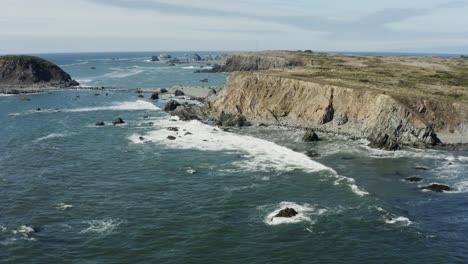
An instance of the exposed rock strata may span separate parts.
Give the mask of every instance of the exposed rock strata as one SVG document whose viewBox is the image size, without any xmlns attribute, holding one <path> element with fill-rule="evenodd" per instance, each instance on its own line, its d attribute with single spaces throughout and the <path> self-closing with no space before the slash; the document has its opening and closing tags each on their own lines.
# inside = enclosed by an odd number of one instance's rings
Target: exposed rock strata
<svg viewBox="0 0 468 264">
<path fill-rule="evenodd" d="M 323 131 L 335 132 L 361 138 L 368 138 L 371 142 L 372 146 L 392 150 L 398 149 L 402 145 L 425 146 L 441 143 L 436 132 L 446 133 L 451 126 L 465 135 L 468 131 L 466 105 L 427 101 L 408 97 L 404 99 L 377 91 L 319 84 L 314 82 L 274 76 L 260 72 L 250 73 L 237 72 L 231 76 L 222 95 L 210 104 L 211 115 L 215 117 L 221 113 L 240 114 L 248 119 L 264 123 L 279 123 L 284 125 L 316 128 Z M 421 107 L 423 103 L 425 111 L 421 114 Z"/>
</svg>

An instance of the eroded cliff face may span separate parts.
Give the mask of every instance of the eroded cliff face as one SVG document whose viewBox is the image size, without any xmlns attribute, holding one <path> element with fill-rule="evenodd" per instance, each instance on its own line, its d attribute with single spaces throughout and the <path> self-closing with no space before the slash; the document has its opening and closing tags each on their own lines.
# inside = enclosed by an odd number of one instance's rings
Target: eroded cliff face
<svg viewBox="0 0 468 264">
<path fill-rule="evenodd" d="M 388 149 L 397 149 L 400 144 L 421 146 L 426 145 L 434 145 L 440 142 L 436 132 L 440 131 L 444 134 L 450 134 L 449 130 L 457 130 L 462 135 L 467 135 L 467 121 L 466 105 L 455 106 L 448 103 L 436 102 L 407 98 L 399 98 L 377 91 L 358 88 L 351 88 L 327 85 L 306 81 L 269 75 L 261 72 L 245 73 L 237 72 L 232 75 L 227 84 L 224 93 L 210 104 L 211 115 L 216 116 L 223 112 L 228 113 L 239 113 L 254 121 L 273 124 L 278 123 L 290 126 L 311 127 L 325 131 L 335 132 L 361 138 L 368 138 L 373 146 Z M 465 116 L 455 117 L 461 112 L 465 111 Z"/>
</svg>

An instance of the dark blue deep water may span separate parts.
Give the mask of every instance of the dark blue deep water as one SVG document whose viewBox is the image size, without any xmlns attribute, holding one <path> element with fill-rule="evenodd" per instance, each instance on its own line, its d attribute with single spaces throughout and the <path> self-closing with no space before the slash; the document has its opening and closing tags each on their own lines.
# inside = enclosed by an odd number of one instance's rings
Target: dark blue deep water
<svg viewBox="0 0 468 264">
<path fill-rule="evenodd" d="M 132 91 L 108 90 L 95 97 L 96 91 L 86 89 L 0 97 L 0 263 L 466 263 L 468 259 L 468 150 L 462 148 L 454 150 L 440 149 L 431 150 L 407 149 L 395 153 L 369 149 L 364 141 L 354 141 L 338 136 L 322 134 L 323 141 L 312 144 L 301 143 L 302 131 L 271 127 L 267 128 L 254 127 L 226 132 L 209 125 L 174 120 L 162 111 L 166 98 L 155 101 L 140 98 Z M 222 74 L 200 75 L 192 73 L 197 64 L 172 66 L 144 61 L 152 54 L 88 54 L 44 55 L 68 71 L 75 78 L 90 86 L 140 88 L 167 87 L 180 84 L 199 86 L 201 78 L 210 78 L 208 85 L 223 85 L 226 76 Z M 449 185 L 454 191 L 446 193 L 423 192 L 418 188 L 435 182 Z M 277 211 L 286 207 L 295 208 L 300 214 L 292 219 L 271 219 Z M 407 183 L 401 179 L 416 175 L 424 179 L 419 183 Z M 108 125 L 117 116 L 123 118 L 127 123 L 120 126 Z M 312 159 L 303 154 L 309 150 L 318 156 Z M 107 125 L 99 128 L 94 125 L 98 121 L 104 121 Z M 167 140 L 168 134 L 177 137 L 174 141 Z M 180 131 L 170 131 L 168 127 L 178 127 Z M 416 170 L 416 166 L 424 166 L 428 170 Z"/>
</svg>

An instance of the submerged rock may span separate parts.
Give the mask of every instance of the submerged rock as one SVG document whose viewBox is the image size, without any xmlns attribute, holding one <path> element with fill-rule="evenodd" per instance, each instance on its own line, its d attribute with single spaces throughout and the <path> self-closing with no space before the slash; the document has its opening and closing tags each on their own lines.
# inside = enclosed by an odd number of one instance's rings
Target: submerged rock
<svg viewBox="0 0 468 264">
<path fill-rule="evenodd" d="M 123 124 L 126 122 L 121 118 L 117 118 L 112 122 L 114 126 L 119 124 Z"/>
<path fill-rule="evenodd" d="M 435 192 L 440 192 L 438 193 L 450 191 L 452 190 L 449 186 L 441 184 L 431 184 L 431 185 L 424 187 L 420 188 L 424 190 L 429 190 Z"/>
<path fill-rule="evenodd" d="M 98 122 L 94 125 L 99 126 L 105 126 L 105 123 L 101 121 L 99 122 Z"/>
<path fill-rule="evenodd" d="M 311 158 L 319 157 L 321 155 L 317 153 L 318 152 L 312 151 L 306 151 L 305 155 L 306 155 Z"/>
<path fill-rule="evenodd" d="M 178 102 L 174 100 L 170 100 L 170 101 L 166 103 L 164 110 L 165 111 L 167 112 L 176 110 L 180 105 L 180 103 L 178 103 Z"/>
<path fill-rule="evenodd" d="M 405 181 L 410 182 L 414 182 L 412 183 L 416 182 L 419 182 L 423 180 L 422 178 L 418 177 L 407 177 L 409 178 L 405 178 Z"/>
<path fill-rule="evenodd" d="M 144 98 L 144 95 L 140 95 L 142 94 L 138 95 L 138 98 Z"/>
<path fill-rule="evenodd" d="M 279 217 L 290 218 L 295 216 L 299 213 L 297 211 L 292 208 L 286 208 L 278 212 L 278 214 L 273 217 Z"/>
<path fill-rule="evenodd" d="M 415 170 L 425 171 L 429 170 L 429 168 L 421 166 L 417 166 L 416 168 L 415 166 Z"/>
<path fill-rule="evenodd" d="M 314 131 L 310 129 L 308 129 L 303 137 L 303 141 L 306 142 L 315 142 L 320 140 L 318 136 L 315 132 L 316 131 Z"/>
<path fill-rule="evenodd" d="M 168 127 L 167 130 L 177 132 L 179 131 L 179 128 L 175 127 Z"/>
</svg>

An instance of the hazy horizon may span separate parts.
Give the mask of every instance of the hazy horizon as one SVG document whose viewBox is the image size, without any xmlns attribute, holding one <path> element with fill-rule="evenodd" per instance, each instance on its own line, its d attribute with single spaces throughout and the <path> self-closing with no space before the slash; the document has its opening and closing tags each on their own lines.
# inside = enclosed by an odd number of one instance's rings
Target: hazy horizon
<svg viewBox="0 0 468 264">
<path fill-rule="evenodd" d="M 468 11 L 468 1 L 419 0 L 410 2 L 401 0 L 376 2 L 368 0 L 348 2 L 333 0 L 323 3 L 307 1 L 259 0 L 247 1 L 209 0 L 201 2 L 190 0 L 79 0 L 75 1 L 45 0 L 40 2 L 31 0 L 0 0 L 3 11 L 0 15 L 0 54 L 22 54 L 98 52 L 207 51 L 300 50 L 308 49 L 326 52 L 374 52 L 464 54 L 468 53 L 468 19 L 465 15 Z"/>
</svg>

